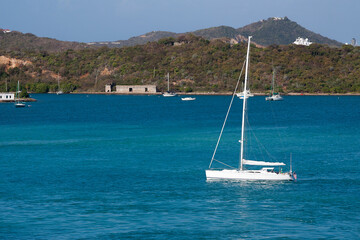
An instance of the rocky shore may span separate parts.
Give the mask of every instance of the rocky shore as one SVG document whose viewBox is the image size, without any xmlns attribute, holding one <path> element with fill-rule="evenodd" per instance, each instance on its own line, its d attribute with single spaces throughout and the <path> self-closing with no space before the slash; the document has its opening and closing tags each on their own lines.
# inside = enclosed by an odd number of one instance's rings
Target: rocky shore
<svg viewBox="0 0 360 240">
<path fill-rule="evenodd" d="M 37 100 L 33 98 L 20 98 L 19 101 L 24 102 L 36 102 Z M 11 102 L 15 102 L 15 100 L 0 100 L 0 103 Z"/>
</svg>

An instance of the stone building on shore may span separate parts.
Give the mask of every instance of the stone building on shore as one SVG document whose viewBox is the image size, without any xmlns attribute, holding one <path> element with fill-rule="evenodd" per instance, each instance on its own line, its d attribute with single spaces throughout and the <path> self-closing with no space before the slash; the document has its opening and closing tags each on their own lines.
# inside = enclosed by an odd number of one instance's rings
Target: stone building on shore
<svg viewBox="0 0 360 240">
<path fill-rule="evenodd" d="M 111 84 L 107 84 L 106 86 L 105 84 L 105 92 L 107 93 L 116 92 L 114 93 L 127 94 L 152 94 L 157 92 L 157 90 L 156 85 L 117 85 L 115 86 L 115 90 L 114 92 Z"/>
</svg>

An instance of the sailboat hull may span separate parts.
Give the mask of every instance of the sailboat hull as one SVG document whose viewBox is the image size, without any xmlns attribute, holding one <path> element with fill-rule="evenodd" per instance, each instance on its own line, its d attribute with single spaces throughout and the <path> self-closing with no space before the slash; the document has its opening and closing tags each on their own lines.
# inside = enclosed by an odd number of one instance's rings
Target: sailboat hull
<svg viewBox="0 0 360 240">
<path fill-rule="evenodd" d="M 173 97 L 177 95 L 176 93 L 167 92 L 162 94 L 164 95 L 162 96 L 167 97 Z"/>
<path fill-rule="evenodd" d="M 265 100 L 268 101 L 281 101 L 284 99 L 279 95 L 271 95 L 273 96 L 266 97 Z"/>
<path fill-rule="evenodd" d="M 270 172 L 266 170 L 230 170 L 225 169 L 221 170 L 206 170 L 206 176 L 207 180 L 261 180 L 282 181 L 292 181 L 293 179 L 292 175 L 289 173 L 282 173 Z"/>
<path fill-rule="evenodd" d="M 18 108 L 24 107 L 27 105 L 24 103 L 15 103 L 15 107 Z"/>
</svg>

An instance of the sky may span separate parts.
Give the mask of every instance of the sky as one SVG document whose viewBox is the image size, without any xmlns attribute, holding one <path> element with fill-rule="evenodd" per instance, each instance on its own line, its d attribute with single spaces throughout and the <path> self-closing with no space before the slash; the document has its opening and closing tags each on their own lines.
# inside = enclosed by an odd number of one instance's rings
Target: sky
<svg viewBox="0 0 360 240">
<path fill-rule="evenodd" d="M 360 0 L 215 0 L 0 0 L 0 28 L 9 29 L 26 33 L 31 33 L 41 37 L 47 37 L 67 41 L 87 42 L 124 40 L 153 31 L 167 31 L 180 33 L 224 25 L 236 28 L 271 17 L 287 17 L 309 30 L 335 40 L 345 43 L 350 43 L 352 38 L 356 38 L 360 43 Z"/>
</svg>

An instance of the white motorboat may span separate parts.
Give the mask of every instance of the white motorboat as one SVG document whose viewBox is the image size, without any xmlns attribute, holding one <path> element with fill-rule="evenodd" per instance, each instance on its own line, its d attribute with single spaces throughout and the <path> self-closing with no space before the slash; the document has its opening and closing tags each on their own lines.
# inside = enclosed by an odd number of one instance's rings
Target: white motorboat
<svg viewBox="0 0 360 240">
<path fill-rule="evenodd" d="M 196 98 L 192 97 L 185 97 L 180 99 L 183 101 L 192 101 L 196 100 Z"/>
</svg>

